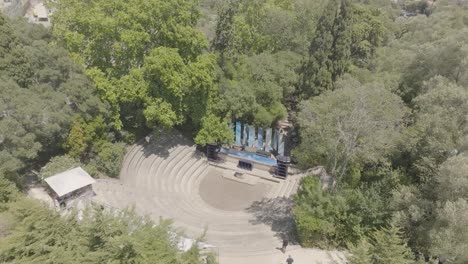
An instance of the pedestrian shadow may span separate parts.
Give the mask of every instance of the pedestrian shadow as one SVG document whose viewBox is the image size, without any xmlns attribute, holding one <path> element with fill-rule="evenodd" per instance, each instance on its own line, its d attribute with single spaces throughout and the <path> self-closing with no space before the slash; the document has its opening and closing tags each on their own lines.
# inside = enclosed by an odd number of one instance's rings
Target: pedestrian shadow
<svg viewBox="0 0 468 264">
<path fill-rule="evenodd" d="M 296 229 L 292 212 L 293 204 L 292 198 L 279 197 L 272 199 L 263 199 L 259 201 L 256 201 L 249 206 L 246 211 L 252 214 L 253 218 L 249 222 L 254 225 L 263 224 L 270 226 L 272 231 L 275 232 L 275 236 L 282 240 L 284 239 L 288 240 L 290 244 L 298 244 Z"/>
</svg>

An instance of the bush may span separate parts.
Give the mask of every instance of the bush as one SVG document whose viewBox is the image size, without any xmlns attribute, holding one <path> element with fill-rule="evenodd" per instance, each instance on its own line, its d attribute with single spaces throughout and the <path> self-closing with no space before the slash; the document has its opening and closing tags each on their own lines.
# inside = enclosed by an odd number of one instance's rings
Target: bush
<svg viewBox="0 0 468 264">
<path fill-rule="evenodd" d="M 99 148 L 97 152 L 96 159 L 96 165 L 98 170 L 106 174 L 111 177 L 118 177 L 120 172 L 121 166 L 126 150 L 126 145 L 123 143 L 116 143 L 104 142 Z"/>
</svg>

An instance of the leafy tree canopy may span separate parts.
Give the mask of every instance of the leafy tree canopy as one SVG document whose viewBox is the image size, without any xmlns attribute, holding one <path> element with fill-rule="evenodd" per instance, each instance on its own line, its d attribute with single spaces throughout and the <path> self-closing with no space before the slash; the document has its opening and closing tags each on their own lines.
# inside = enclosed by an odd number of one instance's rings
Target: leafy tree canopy
<svg viewBox="0 0 468 264">
<path fill-rule="evenodd" d="M 294 70 L 300 58 L 296 54 L 289 52 L 279 52 L 274 54 L 264 53 L 250 57 L 244 56 L 226 62 L 224 75 L 220 82 L 220 95 L 221 99 L 217 109 L 234 120 L 241 120 L 247 122 L 256 124 L 261 127 L 269 127 L 277 121 L 286 116 L 287 113 L 285 105 L 287 102 L 286 97 L 293 93 L 295 89 L 294 85 L 297 80 L 297 75 Z"/>
<path fill-rule="evenodd" d="M 52 260 L 62 263 L 101 263 L 105 262 L 118 263 L 158 263 L 162 264 L 173 263 L 187 263 L 186 258 L 191 263 L 195 264 L 202 263 L 198 251 L 191 253 L 190 258 L 178 252 L 174 241 L 172 241 L 169 234 L 171 230 L 170 223 L 166 219 L 156 225 L 148 218 L 138 216 L 132 211 L 110 211 L 105 209 L 90 207 L 82 213 L 79 221 L 76 211 L 63 216 L 51 211 L 35 201 L 23 198 L 11 204 L 6 214 L 14 220 L 8 235 L 0 238 L 0 259 L 4 262 L 26 262 L 31 263 L 46 262 Z"/>
<path fill-rule="evenodd" d="M 315 164 L 323 164 L 327 166 L 329 172 L 339 181 L 346 174 L 351 162 L 372 162 L 377 163 L 383 160 L 388 153 L 396 146 L 396 142 L 404 125 L 403 120 L 406 113 L 405 107 L 399 97 L 378 85 L 369 84 L 353 88 L 348 86 L 334 91 L 325 93 L 301 104 L 298 119 L 301 129 L 301 143 L 294 152 L 300 165 L 304 167 L 309 167 Z"/>
<path fill-rule="evenodd" d="M 214 78 L 214 57 L 210 55 L 202 55 L 202 51 L 207 48 L 207 42 L 202 33 L 194 28 L 199 17 L 197 1 L 184 1 L 180 0 L 162 1 L 157 0 L 147 1 L 95 1 L 91 4 L 65 0 L 54 3 L 53 28 L 54 36 L 82 63 L 88 68 L 88 74 L 95 82 L 101 93 L 101 98 L 112 105 L 115 128 L 119 129 L 123 127 L 133 132 L 137 132 L 145 127 L 154 128 L 158 126 L 171 127 L 190 121 L 195 129 L 199 128 L 201 120 L 207 111 L 209 98 L 216 93 L 216 87 L 213 82 Z"/>
<path fill-rule="evenodd" d="M 93 116 L 102 115 L 107 116 L 107 106 L 98 98 L 96 88 L 84 75 L 82 69 L 73 62 L 66 51 L 51 42 L 51 37 L 42 26 L 31 25 L 22 20 L 9 20 L 0 15 L 0 41 L 2 41 L 0 59 L 0 125 L 0 172 L 13 180 L 16 174 L 28 167 L 43 163 L 53 155 L 63 152 L 62 144 L 66 141 L 71 124 L 74 116 L 80 116 L 85 120 L 90 120 Z"/>
</svg>

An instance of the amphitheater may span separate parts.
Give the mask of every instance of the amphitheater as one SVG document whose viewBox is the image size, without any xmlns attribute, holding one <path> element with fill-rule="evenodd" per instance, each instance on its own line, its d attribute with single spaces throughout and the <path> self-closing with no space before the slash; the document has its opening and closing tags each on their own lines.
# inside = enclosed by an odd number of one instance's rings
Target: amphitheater
<svg viewBox="0 0 468 264">
<path fill-rule="evenodd" d="M 161 218 L 172 219 L 175 227 L 183 231 L 186 236 L 194 238 L 200 237 L 206 229 L 205 242 L 215 246 L 221 264 L 242 263 L 283 263 L 287 256 L 278 250 L 284 237 L 292 241 L 287 253 L 292 254 L 296 263 L 344 263 L 343 256 L 340 252 L 301 249 L 293 240 L 293 222 L 291 216 L 292 202 L 290 196 L 297 190 L 300 177 L 293 175 L 284 180 L 278 180 L 266 174 L 251 175 L 238 179 L 232 176 L 236 169 L 227 167 L 223 168 L 209 163 L 204 154 L 196 150 L 196 146 L 179 133 L 175 132 L 167 136 L 163 136 L 149 144 L 142 140 L 129 148 L 123 162 L 120 179 L 99 179 L 93 187 L 96 194 L 95 200 L 115 208 L 133 207 L 139 214 L 148 215 L 157 222 Z"/>
</svg>

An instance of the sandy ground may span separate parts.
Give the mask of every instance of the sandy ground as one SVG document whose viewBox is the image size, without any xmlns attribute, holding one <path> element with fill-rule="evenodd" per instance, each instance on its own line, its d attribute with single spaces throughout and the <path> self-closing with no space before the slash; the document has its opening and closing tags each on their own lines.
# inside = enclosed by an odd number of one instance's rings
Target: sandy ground
<svg viewBox="0 0 468 264">
<path fill-rule="evenodd" d="M 342 264 L 346 263 L 345 257 L 343 253 L 338 251 L 327 251 L 316 249 L 307 249 L 297 246 L 286 250 L 286 253 L 282 253 L 279 249 L 277 254 L 268 255 L 252 256 L 247 258 L 243 257 L 242 258 L 228 257 L 224 258 L 223 256 L 220 256 L 219 263 L 222 264 L 285 264 L 289 254 L 294 260 L 293 264 Z"/>
<path fill-rule="evenodd" d="M 234 211 L 246 209 L 254 202 L 262 199 L 269 190 L 271 186 L 265 184 L 259 183 L 252 185 L 245 184 L 221 177 L 221 172 L 217 169 L 212 168 L 200 184 L 199 194 L 206 203 L 216 208 L 228 211 Z"/>
</svg>

